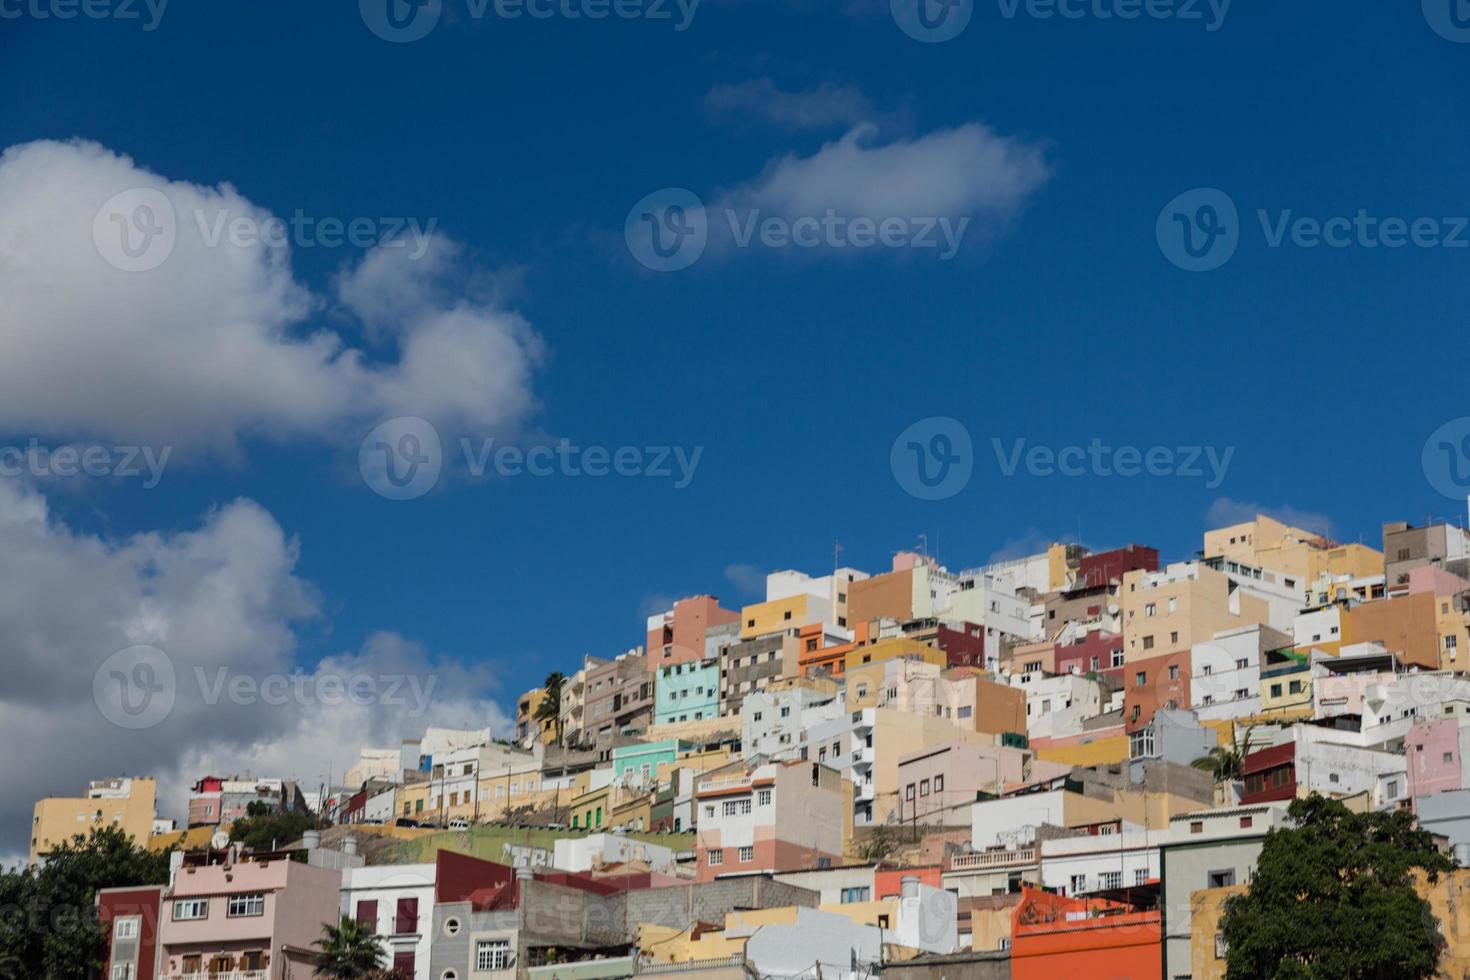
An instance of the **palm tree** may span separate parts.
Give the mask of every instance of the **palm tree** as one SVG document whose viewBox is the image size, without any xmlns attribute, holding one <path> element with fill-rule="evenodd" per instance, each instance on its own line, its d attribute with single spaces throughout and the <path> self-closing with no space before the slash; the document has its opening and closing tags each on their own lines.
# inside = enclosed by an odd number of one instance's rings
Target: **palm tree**
<svg viewBox="0 0 1470 980">
<path fill-rule="evenodd" d="M 1241 779 L 1243 771 L 1243 761 L 1249 750 L 1250 733 L 1253 729 L 1247 729 L 1243 737 L 1237 737 L 1231 746 L 1216 746 L 1210 749 L 1208 754 L 1191 762 L 1192 767 L 1211 773 L 1217 785 Z"/>
<path fill-rule="evenodd" d="M 547 676 L 543 686 L 543 696 L 534 713 L 534 719 L 539 722 L 551 721 L 554 727 L 556 744 L 560 746 L 562 742 L 562 721 L 560 709 L 561 693 L 566 678 L 560 671 L 554 671 Z"/>
<path fill-rule="evenodd" d="M 379 970 L 384 953 L 383 940 L 375 932 L 371 925 L 344 915 L 337 926 L 323 924 L 323 937 L 312 944 L 321 949 L 313 976 L 329 978 L 333 980 L 363 980 Z"/>
</svg>

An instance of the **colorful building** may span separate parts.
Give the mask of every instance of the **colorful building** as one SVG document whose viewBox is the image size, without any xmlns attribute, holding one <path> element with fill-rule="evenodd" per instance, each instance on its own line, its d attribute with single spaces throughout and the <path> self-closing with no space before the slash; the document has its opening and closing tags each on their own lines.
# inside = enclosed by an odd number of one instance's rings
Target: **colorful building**
<svg viewBox="0 0 1470 980">
<path fill-rule="evenodd" d="M 1080 898 L 1060 896 L 1022 885 L 1022 898 L 1013 911 L 1011 946 L 1011 977 L 1015 980 L 1055 980 L 1060 977 L 1106 977 L 1110 980 L 1158 980 L 1162 977 L 1161 938 L 1161 913 L 1157 908 L 1145 909 L 1133 904 L 1097 897 Z"/>
<path fill-rule="evenodd" d="M 697 880 L 704 883 L 723 876 L 771 873 L 840 864 L 850 832 L 850 787 L 836 770 L 810 762 L 790 761 L 716 772 L 699 779 L 696 790 L 697 824 Z"/>
<path fill-rule="evenodd" d="M 70 842 L 75 836 L 88 836 L 94 828 L 117 827 L 140 845 L 146 842 L 153 829 L 156 812 L 156 781 L 151 778 L 120 777 L 89 782 L 86 796 L 77 798 L 48 797 L 35 803 L 30 837 L 29 858 L 31 865 L 37 864 L 57 845 Z"/>
<path fill-rule="evenodd" d="M 694 721 L 718 717 L 720 680 L 718 659 L 699 659 L 664 665 L 654 669 L 654 724 L 659 725 L 687 721 Z"/>
</svg>

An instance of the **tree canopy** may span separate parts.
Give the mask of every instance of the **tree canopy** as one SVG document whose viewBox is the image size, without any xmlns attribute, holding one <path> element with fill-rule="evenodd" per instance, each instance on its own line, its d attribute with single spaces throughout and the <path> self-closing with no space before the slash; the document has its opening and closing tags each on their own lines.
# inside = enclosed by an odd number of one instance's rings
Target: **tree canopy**
<svg viewBox="0 0 1470 980">
<path fill-rule="evenodd" d="M 1454 864 L 1435 847 L 1430 833 L 1417 828 L 1409 811 L 1354 813 L 1339 801 L 1314 795 L 1290 803 L 1291 826 L 1269 831 L 1247 892 L 1227 899 L 1222 929 L 1227 951 L 1227 980 L 1278 978 L 1282 980 L 1416 980 L 1433 976 L 1444 941 L 1429 905 L 1415 890 L 1412 871 L 1420 869 L 1433 881 Z"/>
<path fill-rule="evenodd" d="M 291 811 L 282 813 L 274 812 L 268 805 L 257 801 L 247 805 L 247 816 L 235 821 L 229 832 L 230 839 L 252 850 L 274 850 L 300 839 L 306 831 L 318 828 L 318 819 L 313 815 Z"/>
<path fill-rule="evenodd" d="M 99 889 L 163 884 L 168 880 L 168 852 L 152 853 L 134 843 L 121 829 L 112 826 L 94 829 L 88 837 L 78 836 L 54 849 L 39 868 L 0 872 L 0 977 L 44 977 L 50 980 L 83 980 L 101 968 L 105 937 L 95 913 L 96 894 Z"/>
</svg>

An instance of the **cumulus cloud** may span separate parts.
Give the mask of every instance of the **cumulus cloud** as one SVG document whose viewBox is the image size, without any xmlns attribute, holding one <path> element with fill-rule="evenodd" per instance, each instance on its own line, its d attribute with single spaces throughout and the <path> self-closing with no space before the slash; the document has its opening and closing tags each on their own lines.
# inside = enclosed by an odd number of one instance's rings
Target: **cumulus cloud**
<svg viewBox="0 0 1470 980">
<path fill-rule="evenodd" d="M 760 175 L 719 195 L 708 230 L 712 249 L 740 244 L 757 222 L 773 217 L 793 226 L 800 221 L 835 216 L 850 230 L 859 219 L 878 225 L 896 221 L 903 229 L 901 240 L 933 248 L 952 246 L 947 258 L 966 238 L 992 238 L 1003 232 L 1049 178 L 1051 171 L 1043 145 L 1001 135 L 976 122 L 911 137 L 882 142 L 875 124 L 862 123 L 807 157 L 791 152 L 769 163 Z M 855 243 L 851 230 L 819 234 L 821 248 L 845 248 Z"/>
<path fill-rule="evenodd" d="M 1301 509 L 1285 504 L 1273 506 L 1221 497 L 1212 502 L 1205 519 L 1210 527 L 1218 527 L 1247 522 L 1255 519 L 1257 515 L 1265 515 L 1289 525 L 1311 531 L 1326 537 L 1331 535 L 1331 519 L 1325 514 Z"/>
<path fill-rule="evenodd" d="M 32 801 L 47 795 L 78 795 L 90 779 L 119 775 L 154 775 L 160 780 L 161 813 L 182 817 L 188 784 L 202 775 L 241 772 L 297 778 L 312 785 L 328 770 L 340 775 L 363 745 L 391 745 L 431 724 L 473 725 L 507 731 L 513 722 L 494 701 L 498 693 L 489 666 L 471 666 L 431 654 L 395 633 L 375 634 L 358 650 L 327 657 L 313 667 L 298 668 L 299 635 L 322 625 L 317 590 L 295 573 L 300 545 L 259 504 L 241 499 L 218 506 L 187 529 L 112 538 L 77 532 L 51 515 L 44 495 L 15 481 L 0 482 L 0 544 L 8 558 L 0 570 L 0 635 L 4 635 L 8 681 L 0 690 L 0 738 L 23 749 L 0 758 L 0 778 L 11 790 L 0 804 L 0 855 L 25 852 Z M 129 706 L 150 709 L 136 719 L 121 712 L 125 697 Z M 157 700 L 139 698 L 145 684 Z"/>
<path fill-rule="evenodd" d="M 880 115 L 869 98 L 856 87 L 826 81 L 814 89 L 802 91 L 782 91 L 769 76 L 737 83 L 716 85 L 707 92 L 703 100 L 705 108 L 714 115 L 725 117 L 742 117 L 759 119 L 793 131 L 830 129 L 834 127 L 847 128 L 864 122 L 876 122 Z"/>
<path fill-rule="evenodd" d="M 10 432 L 238 452 L 242 438 L 335 438 L 382 417 L 409 413 L 486 432 L 521 422 L 533 408 L 532 377 L 543 356 L 541 341 L 526 322 L 485 296 L 457 294 L 450 284 L 465 275 L 465 258 L 454 244 L 425 234 L 382 241 L 337 283 L 339 308 L 361 319 L 377 348 L 364 349 L 337 332 L 313 324 L 332 302 L 296 281 L 288 239 L 273 242 L 266 232 L 282 225 L 229 184 L 210 187 L 162 177 L 95 143 L 41 141 L 9 148 L 0 158 L 0 337 L 0 427 Z M 122 235 L 134 249 L 163 247 L 155 268 L 127 268 Z M 264 233 L 255 239 L 234 240 L 227 230 L 236 221 Z M 143 237 L 142 228 L 164 228 L 164 214 L 172 214 L 174 232 Z"/>
</svg>

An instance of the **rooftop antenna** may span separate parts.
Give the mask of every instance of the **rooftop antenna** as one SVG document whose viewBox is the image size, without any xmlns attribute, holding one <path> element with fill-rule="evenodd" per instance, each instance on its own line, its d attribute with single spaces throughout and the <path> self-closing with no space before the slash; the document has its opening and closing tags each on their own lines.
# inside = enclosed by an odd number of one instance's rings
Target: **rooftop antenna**
<svg viewBox="0 0 1470 980">
<path fill-rule="evenodd" d="M 834 571 L 841 566 L 839 557 L 842 550 L 843 550 L 839 540 L 834 539 L 833 546 L 833 567 Z"/>
</svg>

